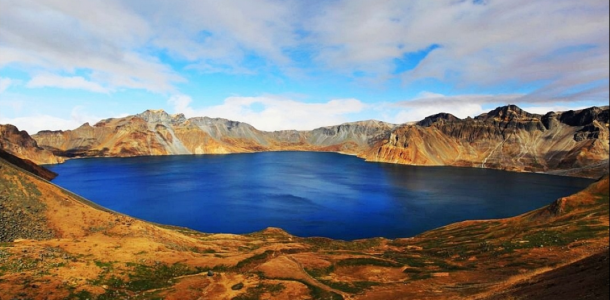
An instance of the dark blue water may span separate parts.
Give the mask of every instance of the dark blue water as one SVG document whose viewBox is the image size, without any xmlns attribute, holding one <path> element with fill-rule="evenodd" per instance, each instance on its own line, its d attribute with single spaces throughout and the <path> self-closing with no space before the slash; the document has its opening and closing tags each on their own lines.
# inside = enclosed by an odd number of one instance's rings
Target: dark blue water
<svg viewBox="0 0 610 300">
<path fill-rule="evenodd" d="M 587 186 L 591 180 L 537 174 L 515 173 L 484 169 L 441 167 L 419 167 L 365 162 L 355 157 L 331 153 L 291 152 L 221 155 L 83 159 L 72 160 L 49 168 L 60 174 L 55 183 L 110 209 L 150 221 L 187 227 L 209 233 L 249 233 L 272 226 L 282 228 L 297 236 L 322 236 L 341 239 L 351 239 L 381 236 L 391 238 L 413 236 L 424 231 L 462 220 L 510 217 L 544 206 L 558 198 L 571 194 Z"/>
</svg>

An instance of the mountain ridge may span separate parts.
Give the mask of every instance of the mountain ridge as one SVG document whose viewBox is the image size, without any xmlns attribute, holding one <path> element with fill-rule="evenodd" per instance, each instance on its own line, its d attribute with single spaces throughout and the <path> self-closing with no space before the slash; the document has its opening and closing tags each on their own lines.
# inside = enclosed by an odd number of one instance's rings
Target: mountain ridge
<svg viewBox="0 0 610 300">
<path fill-rule="evenodd" d="M 394 124 L 376 120 L 351 122 L 308 130 L 261 131 L 250 124 L 221 118 L 199 117 L 187 118 L 182 114 L 170 114 L 162 110 L 147 110 L 139 114 L 118 118 L 103 119 L 93 125 L 86 123 L 73 130 L 41 131 L 31 137 L 39 147 L 54 154 L 58 158 L 56 163 L 66 159 L 78 157 L 117 157 L 161 155 L 219 154 L 273 151 L 324 151 L 355 155 L 367 161 L 428 166 L 448 166 L 490 168 L 524 172 L 537 172 L 595 178 L 608 171 L 608 106 L 588 108 L 576 111 L 550 112 L 543 115 L 530 113 L 514 105 L 502 106 L 472 118 L 461 119 L 447 113 L 434 114 L 414 123 Z"/>
<path fill-rule="evenodd" d="M 584 168 L 608 161 L 608 107 L 593 107 L 575 112 L 571 111 L 559 113 L 550 112 L 545 115 L 530 114 L 513 105 L 498 108 L 473 118 L 460 119 L 450 115 L 433 115 L 414 125 L 401 125 L 393 131 L 388 141 L 378 144 L 363 156 L 368 160 L 385 162 L 424 165 L 446 165 L 503 169 L 514 171 L 547 172 L 562 170 L 572 170 L 573 174 Z M 590 173 L 586 177 L 596 178 L 607 172 L 607 163 L 599 165 L 598 170 Z M 583 116 L 576 121 L 572 118 L 566 117 L 572 115 Z"/>
</svg>

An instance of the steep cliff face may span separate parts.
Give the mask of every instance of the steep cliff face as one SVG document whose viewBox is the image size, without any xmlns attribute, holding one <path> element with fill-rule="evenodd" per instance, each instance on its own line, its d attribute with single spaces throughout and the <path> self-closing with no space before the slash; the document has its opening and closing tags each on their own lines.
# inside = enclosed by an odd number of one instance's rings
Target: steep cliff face
<svg viewBox="0 0 610 300">
<path fill-rule="evenodd" d="M 287 131 L 265 132 L 258 130 L 249 124 L 217 118 L 200 117 L 187 119 L 182 114 L 171 115 L 161 110 L 148 110 L 140 114 L 117 119 L 105 119 L 92 126 L 85 124 L 75 130 L 61 131 L 42 131 L 33 136 L 41 146 L 60 156 L 71 157 L 168 155 L 183 154 L 208 154 L 241 153 L 264 151 L 302 150 L 311 151 L 336 151 L 354 154 L 362 153 L 377 141 L 387 137 L 393 125 L 377 121 L 371 121 L 348 123 L 336 126 L 320 128 L 312 131 Z"/>
<path fill-rule="evenodd" d="M 38 146 L 37 142 L 25 131 L 19 131 L 14 125 L 0 125 L 0 149 L 5 151 L 20 158 L 29 160 L 37 164 L 55 164 L 63 162 L 65 160 L 60 157 L 56 157 L 53 153 Z"/>
<path fill-rule="evenodd" d="M 580 172 L 589 177 L 599 176 L 608 170 L 608 107 L 594 107 L 582 110 L 557 113 L 551 112 L 544 115 L 531 114 L 513 105 L 498 108 L 474 118 L 460 119 L 448 114 L 440 114 L 426 118 L 414 125 L 403 125 L 392 131 L 388 139 L 378 143 L 363 156 L 366 160 L 419 165 L 442 165 L 480 167 L 524 171 L 543 172 L 557 170 L 573 170 L 572 175 L 576 175 Z"/>
</svg>

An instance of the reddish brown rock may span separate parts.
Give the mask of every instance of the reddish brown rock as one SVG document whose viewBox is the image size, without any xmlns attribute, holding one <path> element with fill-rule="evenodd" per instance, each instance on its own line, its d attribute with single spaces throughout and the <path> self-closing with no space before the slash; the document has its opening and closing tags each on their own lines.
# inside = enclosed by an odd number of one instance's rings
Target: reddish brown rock
<svg viewBox="0 0 610 300">
<path fill-rule="evenodd" d="M 381 141 L 362 156 L 368 160 L 417 165 L 446 165 L 502 169 L 515 171 L 543 172 L 597 178 L 608 171 L 608 107 L 601 108 L 595 107 L 575 112 L 549 113 L 543 116 L 528 113 L 513 105 L 502 107 L 476 117 L 462 120 L 448 114 L 440 114 L 429 117 L 413 125 L 403 125 L 393 130 L 388 140 Z"/>
<path fill-rule="evenodd" d="M 63 162 L 65 160 L 60 157 L 56 157 L 53 153 L 38 146 L 37 142 L 25 131 L 19 131 L 17 127 L 8 124 L 6 125 L 0 125 L 0 149 L 5 151 L 20 158 L 29 160 L 37 164 L 55 164 Z"/>
</svg>

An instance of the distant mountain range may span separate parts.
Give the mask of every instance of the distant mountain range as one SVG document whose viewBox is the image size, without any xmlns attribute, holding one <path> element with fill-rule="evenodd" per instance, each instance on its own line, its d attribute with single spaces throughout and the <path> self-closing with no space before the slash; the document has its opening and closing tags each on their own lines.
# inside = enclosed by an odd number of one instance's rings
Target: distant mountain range
<svg viewBox="0 0 610 300">
<path fill-rule="evenodd" d="M 303 131 L 290 130 L 267 132 L 258 130 L 249 124 L 217 118 L 199 117 L 187 119 L 183 114 L 171 115 L 161 110 L 148 110 L 142 113 L 122 118 L 105 119 L 92 126 L 87 123 L 73 130 L 61 131 L 42 131 L 32 136 L 11 126 L 1 126 L 0 147 L 13 154 L 44 164 L 61 163 L 65 158 L 84 157 L 117 157 L 159 155 L 216 154 L 274 151 L 326 151 L 356 155 L 368 161 L 384 162 L 414 165 L 479 167 L 519 171 L 540 172 L 596 178 L 608 172 L 609 142 L 609 107 L 593 107 L 577 111 L 552 112 L 542 115 L 529 113 L 514 105 L 507 105 L 472 118 L 460 119 L 450 114 L 442 113 L 430 116 L 416 123 L 396 125 L 374 120 L 355 122 Z"/>
</svg>

